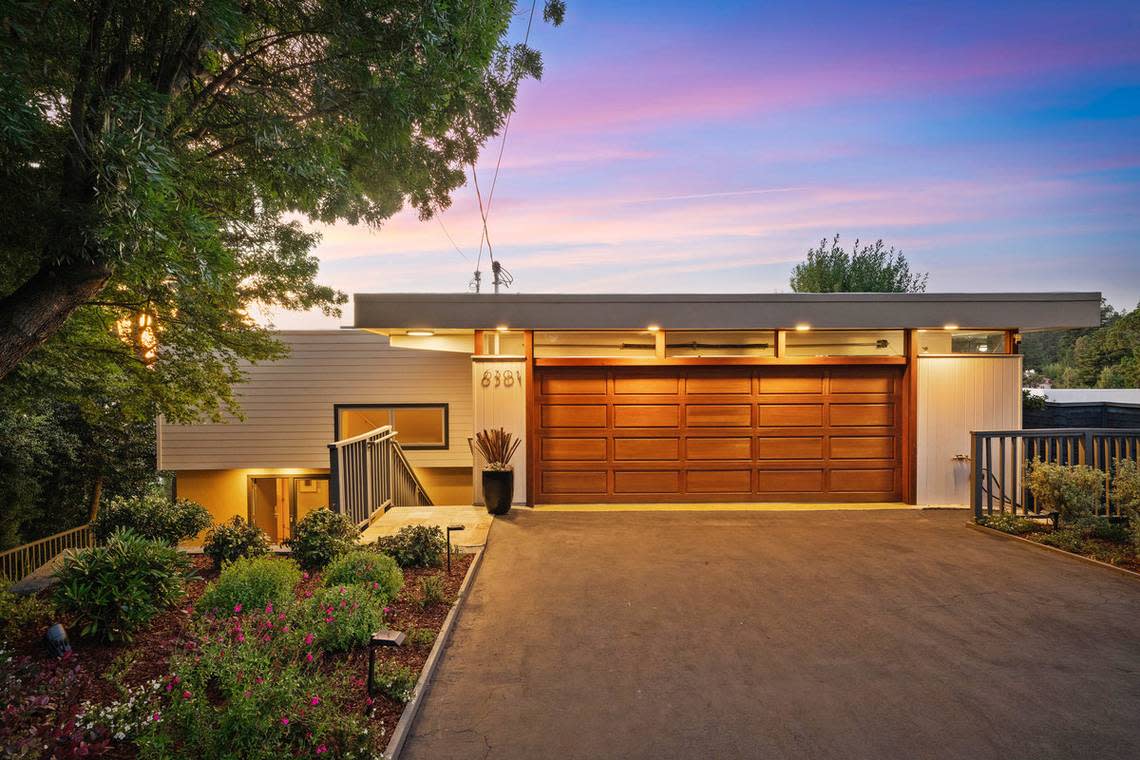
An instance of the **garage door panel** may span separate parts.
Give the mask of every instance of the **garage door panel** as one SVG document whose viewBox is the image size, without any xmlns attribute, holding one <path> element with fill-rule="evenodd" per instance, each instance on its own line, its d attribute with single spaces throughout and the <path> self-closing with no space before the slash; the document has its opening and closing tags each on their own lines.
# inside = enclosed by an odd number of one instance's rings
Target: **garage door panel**
<svg viewBox="0 0 1140 760">
<path fill-rule="evenodd" d="M 830 439 L 830 457 L 834 459 L 893 459 L 895 455 L 895 438 L 891 436 L 837 436 L 833 435 Z"/>
<path fill-rule="evenodd" d="M 544 493 L 556 495 L 560 494 L 593 495 L 603 498 L 607 492 L 607 472 L 603 470 L 583 471 L 564 471 L 547 469 L 543 471 L 541 479 L 541 486 Z"/>
<path fill-rule="evenodd" d="M 894 489 L 895 469 L 832 469 L 830 473 L 830 490 L 834 492 L 888 492 Z"/>
<path fill-rule="evenodd" d="M 770 501 L 888 501 L 900 498 L 900 367 L 820 367 L 774 368 L 723 365 L 714 367 L 628 368 L 539 368 L 536 494 L 538 502 L 763 500 Z"/>
<path fill-rule="evenodd" d="M 687 493 L 700 494 L 732 493 L 743 494 L 751 493 L 752 487 L 752 476 L 750 470 L 689 470 L 686 474 L 686 489 Z"/>
<path fill-rule="evenodd" d="M 757 489 L 760 494 L 771 494 L 783 492 L 822 492 L 824 488 L 824 469 L 771 470 L 763 469 L 757 472 Z"/>
<path fill-rule="evenodd" d="M 757 459 L 764 460 L 809 459 L 822 459 L 824 450 L 823 436 L 800 437 L 780 436 L 778 437 L 757 437 Z"/>
<path fill-rule="evenodd" d="M 830 409 L 830 424 L 837 426 L 890 426 L 893 421 L 893 404 L 831 404 Z"/>
<path fill-rule="evenodd" d="M 576 373 L 569 375 L 543 374 L 541 388 L 543 395 L 566 394 L 606 394 L 606 378 L 604 374 L 592 375 L 583 375 Z"/>
<path fill-rule="evenodd" d="M 652 405 L 648 404 L 638 405 L 614 404 L 614 428 L 641 428 L 664 427 L 674 428 L 678 426 L 680 419 L 680 407 L 676 405 Z"/>
<path fill-rule="evenodd" d="M 619 461 L 658 460 L 680 460 L 680 438 L 655 437 L 651 438 L 622 438 L 614 437 L 614 460 Z"/>
<path fill-rule="evenodd" d="M 787 404 L 775 405 L 761 404 L 758 408 L 758 426 L 763 427 L 790 427 L 821 426 L 823 422 L 823 404 Z"/>
<path fill-rule="evenodd" d="M 687 437 L 686 442 L 686 458 L 692 460 L 752 460 L 751 437 Z"/>
<path fill-rule="evenodd" d="M 726 377 L 711 377 L 692 376 L 685 380 L 686 392 L 690 396 L 703 394 L 708 395 L 749 395 L 752 391 L 752 378 L 748 376 Z"/>
<path fill-rule="evenodd" d="M 606 438 L 574 438 L 548 437 L 540 440 L 540 458 L 544 461 L 558 461 L 577 460 L 606 462 L 607 458 L 606 447 Z"/>
<path fill-rule="evenodd" d="M 641 395 L 678 394 L 681 380 L 677 377 L 619 377 L 614 379 L 614 394 L 619 395 Z"/>
<path fill-rule="evenodd" d="M 685 406 L 686 416 L 686 424 L 691 427 L 752 427 L 752 409 L 751 404 L 729 405 L 689 404 Z"/>
<path fill-rule="evenodd" d="M 605 404 L 583 405 L 572 405 L 544 404 L 541 409 L 542 423 L 544 427 L 599 428 L 606 428 L 606 408 Z"/>
<path fill-rule="evenodd" d="M 680 470 L 637 470 L 633 471 L 619 471 L 614 473 L 614 494 L 658 494 L 667 495 L 679 492 L 681 483 Z"/>
</svg>

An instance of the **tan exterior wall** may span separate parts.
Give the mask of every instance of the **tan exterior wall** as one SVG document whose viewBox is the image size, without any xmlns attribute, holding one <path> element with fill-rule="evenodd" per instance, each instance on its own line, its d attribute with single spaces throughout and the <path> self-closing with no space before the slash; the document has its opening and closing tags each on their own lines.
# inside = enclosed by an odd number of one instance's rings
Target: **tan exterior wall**
<svg viewBox="0 0 1140 760">
<path fill-rule="evenodd" d="M 289 469 L 250 468 L 244 469 L 186 470 L 176 471 L 176 497 L 196 501 L 207 508 L 215 522 L 225 521 L 235 516 L 248 518 L 248 477 L 253 476 L 285 476 L 328 475 L 328 470 L 295 468 Z M 472 468 L 430 468 L 415 468 L 434 505 L 470 505 L 472 494 Z"/>
<path fill-rule="evenodd" d="M 970 461 L 954 459 L 958 455 L 971 455 L 970 432 L 981 430 L 1019 430 L 1022 424 L 1021 379 L 1022 356 L 970 356 L 922 356 L 918 358 L 917 429 L 917 504 L 926 505 L 968 506 L 970 499 Z"/>
<path fill-rule="evenodd" d="M 278 335 L 292 350 L 282 361 L 243 366 L 247 382 L 234 388 L 245 419 L 231 418 L 220 424 L 176 425 L 158 421 L 158 462 L 160 469 L 179 471 L 266 468 L 328 468 L 328 444 L 333 441 L 334 404 L 379 404 L 448 403 L 449 447 L 441 450 L 408 450 L 407 457 L 415 467 L 472 467 L 468 441 L 472 428 L 471 360 L 467 354 L 390 347 L 386 337 L 366 332 L 341 330 L 283 332 Z"/>
</svg>

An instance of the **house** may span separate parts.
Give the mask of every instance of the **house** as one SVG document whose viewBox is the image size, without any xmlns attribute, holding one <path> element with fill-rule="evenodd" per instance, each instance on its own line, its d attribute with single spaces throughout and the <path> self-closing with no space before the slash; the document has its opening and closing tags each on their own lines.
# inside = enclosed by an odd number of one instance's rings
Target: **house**
<svg viewBox="0 0 1140 760">
<path fill-rule="evenodd" d="M 336 472 L 330 493 L 330 445 L 390 424 L 408 465 L 435 504 L 480 502 L 469 441 L 477 429 L 502 426 L 524 438 L 516 460 L 516 504 L 663 502 L 897 502 L 926 505 L 963 505 L 969 503 L 969 434 L 972 430 L 1021 429 L 1021 331 L 1095 326 L 1099 321 L 1100 293 L 846 294 L 586 295 L 356 294 L 352 330 L 281 333 L 293 352 L 287 360 L 247 367 L 249 382 L 237 389 L 246 419 L 217 424 L 172 425 L 159 420 L 159 467 L 176 473 L 177 494 L 205 503 L 217 518 L 247 514 L 280 539 L 307 509 L 337 501 L 347 478 Z"/>
</svg>

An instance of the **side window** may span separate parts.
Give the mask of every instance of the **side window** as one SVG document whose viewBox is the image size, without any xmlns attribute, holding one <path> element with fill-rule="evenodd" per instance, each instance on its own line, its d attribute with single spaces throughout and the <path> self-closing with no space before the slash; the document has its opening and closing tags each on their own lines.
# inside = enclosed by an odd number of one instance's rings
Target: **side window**
<svg viewBox="0 0 1140 760">
<path fill-rule="evenodd" d="M 392 405 L 335 405 L 336 428 L 335 436 L 338 441 L 360 435 L 383 426 L 391 426 L 397 431 L 397 439 L 405 449 L 445 449 L 449 447 L 448 428 L 448 406 L 444 404 L 396 404 Z"/>
</svg>

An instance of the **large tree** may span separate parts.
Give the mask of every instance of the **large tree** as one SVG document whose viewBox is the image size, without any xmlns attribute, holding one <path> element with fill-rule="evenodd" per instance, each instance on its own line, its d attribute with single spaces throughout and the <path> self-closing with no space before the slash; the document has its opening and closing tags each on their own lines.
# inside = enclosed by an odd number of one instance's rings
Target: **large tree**
<svg viewBox="0 0 1140 760">
<path fill-rule="evenodd" d="M 512 110 L 519 81 L 542 74 L 537 51 L 505 40 L 517 7 L 507 0 L 0 0 L 0 204 L 7 220 L 0 231 L 0 378 L 33 388 L 46 382 L 80 396 L 109 382 L 128 392 L 110 402 L 120 414 L 162 412 L 177 420 L 232 408 L 229 384 L 239 379 L 238 361 L 279 357 L 282 348 L 249 312 L 266 308 L 337 310 L 345 296 L 316 282 L 315 238 L 303 220 L 378 225 L 408 203 L 425 218 L 446 205 L 482 146 Z M 557 0 L 544 5 L 546 20 L 560 24 L 563 4 Z"/>
<path fill-rule="evenodd" d="M 825 238 L 821 240 L 818 248 L 809 248 L 805 261 L 794 267 L 789 283 L 795 292 L 814 293 L 839 292 L 925 292 L 928 274 L 912 273 L 904 255 L 893 247 L 887 249 L 881 239 L 870 245 L 862 245 L 857 238 L 849 254 L 841 245 L 838 233 L 829 243 Z"/>
</svg>

